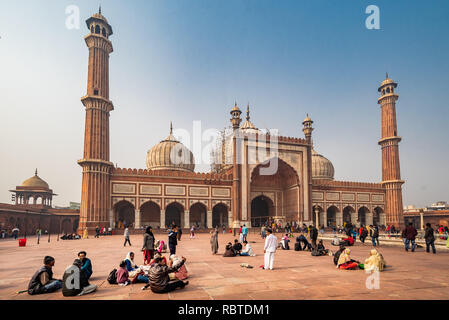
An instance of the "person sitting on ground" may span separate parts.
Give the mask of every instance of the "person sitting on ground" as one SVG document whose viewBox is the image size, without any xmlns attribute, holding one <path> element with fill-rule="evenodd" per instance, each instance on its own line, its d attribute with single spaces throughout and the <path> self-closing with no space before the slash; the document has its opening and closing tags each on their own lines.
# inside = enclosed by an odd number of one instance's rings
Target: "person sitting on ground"
<svg viewBox="0 0 449 320">
<path fill-rule="evenodd" d="M 64 273 L 62 283 L 62 292 L 63 296 L 80 296 L 94 292 L 97 288 L 97 285 L 89 283 L 84 272 L 81 271 L 82 263 L 81 259 L 75 259 L 72 266 L 67 267 Z M 80 273 L 79 274 L 79 278 L 73 274 L 76 272 Z M 79 280 L 79 284 L 75 283 L 76 280 Z M 69 277 L 73 277 L 73 279 L 69 281 Z M 75 271 L 74 266 L 76 269 Z"/>
<path fill-rule="evenodd" d="M 334 256 L 333 261 L 336 266 L 338 265 L 339 258 L 341 254 L 346 248 L 342 245 L 341 244 L 339 250 L 335 252 Z"/>
<path fill-rule="evenodd" d="M 346 246 L 352 246 L 354 244 L 354 240 L 352 236 L 350 236 L 342 240 L 342 244 Z"/>
<path fill-rule="evenodd" d="M 291 249 L 289 247 L 289 242 L 290 240 L 288 238 L 288 234 L 285 234 L 284 238 L 283 236 L 280 242 L 281 246 L 283 250 L 287 250 Z"/>
<path fill-rule="evenodd" d="M 165 261 L 163 262 L 166 264 L 167 264 L 167 260 L 166 259 L 163 255 L 158 252 L 157 251 L 154 255 L 154 258 L 151 260 L 149 265 L 151 266 L 152 265 L 155 263 L 156 258 L 160 258 Z"/>
<path fill-rule="evenodd" d="M 162 253 L 166 253 L 167 251 L 167 246 L 165 242 L 163 241 L 165 240 L 157 240 L 155 244 L 155 250 L 161 254 Z"/>
<path fill-rule="evenodd" d="M 225 251 L 223 255 L 225 257 L 234 257 L 238 254 L 237 253 L 231 243 L 230 242 L 226 245 L 225 250 Z"/>
<path fill-rule="evenodd" d="M 316 248 L 312 250 L 312 255 L 315 256 L 322 256 L 327 255 L 329 254 L 329 250 L 325 249 L 323 242 L 323 240 L 320 240 Z"/>
<path fill-rule="evenodd" d="M 151 267 L 149 273 L 149 283 L 142 288 L 143 291 L 150 286 L 152 292 L 157 293 L 165 293 L 170 292 L 178 288 L 183 288 L 190 282 L 178 280 L 170 281 L 169 274 L 178 271 L 186 261 L 186 257 L 182 257 L 181 263 L 176 266 L 178 267 L 168 267 L 163 261 L 160 257 L 155 259 L 155 263 Z"/>
<path fill-rule="evenodd" d="M 364 269 L 368 271 L 383 271 L 386 265 L 386 263 L 382 255 L 376 249 L 372 249 L 370 252 L 370 257 L 365 260 L 364 265 Z"/>
<path fill-rule="evenodd" d="M 179 256 L 173 255 L 169 256 L 169 261 L 168 266 L 177 269 L 179 265 L 180 265 L 179 269 L 175 272 L 169 274 L 170 280 L 184 280 L 188 278 L 188 272 L 185 263 L 182 264 L 182 260 Z"/>
<path fill-rule="evenodd" d="M 129 274 L 128 273 L 128 278 L 130 279 L 132 283 L 148 283 L 148 278 L 141 269 L 134 261 L 134 256 L 135 258 L 134 252 L 128 252 L 128 253 L 124 261 L 125 261 L 126 265 L 126 268 Z"/>
<path fill-rule="evenodd" d="M 340 255 L 338 260 L 337 267 L 338 269 L 345 270 L 353 270 L 357 269 L 361 266 L 358 261 L 351 259 L 350 254 L 350 249 L 346 248 Z"/>
<path fill-rule="evenodd" d="M 252 257 L 256 256 L 256 255 L 253 250 L 250 244 L 245 240 L 246 241 L 243 241 L 244 246 L 241 253 L 240 252 L 240 256 L 252 256 Z"/>
<path fill-rule="evenodd" d="M 233 247 L 236 252 L 236 254 L 239 254 L 241 252 L 242 248 L 242 244 L 238 242 L 237 238 L 236 240 L 235 238 Z"/>
<path fill-rule="evenodd" d="M 300 250 L 304 250 L 304 252 L 307 248 L 310 252 L 311 248 L 311 244 L 310 244 L 307 239 L 302 232 L 301 232 L 297 238 L 296 237 L 296 241 L 300 243 L 300 247 L 299 245 Z M 303 245 L 303 247 L 301 247 L 301 242 Z"/>
<path fill-rule="evenodd" d="M 126 286 L 130 284 L 131 282 L 129 279 L 129 273 L 127 269 L 126 268 L 126 263 L 125 261 L 121 261 L 119 267 L 119 268 L 116 272 L 117 285 L 118 284 L 124 286 Z"/>
<path fill-rule="evenodd" d="M 28 291 L 27 289 L 28 294 L 32 295 L 50 293 L 62 288 L 62 281 L 57 279 L 53 279 L 53 273 L 52 269 L 55 264 L 55 259 L 49 255 L 44 258 L 44 264 L 32 277 L 28 285 Z"/>
<path fill-rule="evenodd" d="M 341 244 L 341 242 L 338 236 L 339 235 L 335 235 L 332 241 L 331 242 L 332 245 L 336 246 L 340 246 Z"/>
<path fill-rule="evenodd" d="M 86 257 L 87 253 L 84 251 L 80 251 L 78 254 L 78 258 L 80 259 L 82 263 L 81 270 L 85 275 L 88 280 L 89 280 L 93 272 L 92 268 L 92 264 L 90 259 Z"/>
</svg>

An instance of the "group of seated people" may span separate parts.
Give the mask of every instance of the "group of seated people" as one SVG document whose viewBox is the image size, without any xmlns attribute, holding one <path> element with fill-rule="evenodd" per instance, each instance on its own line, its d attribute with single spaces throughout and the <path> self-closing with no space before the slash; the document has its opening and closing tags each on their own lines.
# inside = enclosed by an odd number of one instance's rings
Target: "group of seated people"
<svg viewBox="0 0 449 320">
<path fill-rule="evenodd" d="M 234 245 L 230 242 L 226 245 L 224 254 L 222 255 L 225 257 L 246 256 L 252 256 L 252 257 L 256 256 L 251 246 L 247 241 L 243 241 L 243 246 L 236 238 L 234 241 Z"/>
<path fill-rule="evenodd" d="M 304 235 L 304 233 L 302 232 L 300 232 L 299 236 L 296 238 L 295 251 L 312 251 L 312 246 Z"/>
<path fill-rule="evenodd" d="M 335 246 L 353 246 L 355 242 L 354 238 L 352 236 L 348 236 L 348 237 L 341 240 L 339 238 L 336 234 L 335 236 L 331 243 Z"/>
<path fill-rule="evenodd" d="M 186 258 L 181 258 L 175 255 L 170 255 L 168 263 L 166 258 L 159 252 L 156 252 L 148 265 L 144 265 L 138 266 L 134 261 L 134 252 L 129 252 L 124 260 L 120 263 L 119 268 L 115 273 L 116 283 L 122 286 L 137 283 L 146 283 L 142 290 L 146 290 L 149 286 L 154 293 L 163 293 L 172 291 L 179 287 L 184 288 L 188 283 L 188 281 L 183 281 L 188 278 L 188 272 L 185 264 Z"/>
<path fill-rule="evenodd" d="M 370 250 L 370 256 L 365 260 L 363 264 L 358 261 L 351 258 L 350 256 L 351 250 L 344 247 L 346 246 L 341 245 L 338 251 L 334 255 L 334 263 L 338 269 L 343 270 L 350 270 L 363 269 L 369 271 L 383 271 L 386 266 L 386 262 L 382 254 L 375 249 Z"/>
<path fill-rule="evenodd" d="M 62 240 L 74 240 L 81 239 L 81 235 L 80 237 L 78 234 L 72 233 L 74 234 L 65 234 L 59 238 Z"/>
<path fill-rule="evenodd" d="M 34 274 L 29 282 L 27 292 L 31 295 L 44 294 L 54 292 L 62 288 L 62 292 L 63 296 L 81 296 L 95 291 L 98 287 L 94 284 L 90 284 L 88 281 L 92 274 L 92 264 L 89 258 L 86 257 L 86 251 L 82 251 L 78 253 L 78 258 L 74 260 L 72 265 L 68 266 L 64 272 L 62 280 L 53 278 L 53 273 L 52 269 L 55 264 L 55 259 L 50 256 L 46 256 L 43 261 L 44 265 L 38 270 Z"/>
</svg>

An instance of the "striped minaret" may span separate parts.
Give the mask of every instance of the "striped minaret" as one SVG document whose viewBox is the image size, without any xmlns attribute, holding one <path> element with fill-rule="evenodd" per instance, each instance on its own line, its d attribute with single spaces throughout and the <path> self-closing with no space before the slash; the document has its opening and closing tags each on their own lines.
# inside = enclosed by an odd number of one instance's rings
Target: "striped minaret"
<svg viewBox="0 0 449 320">
<path fill-rule="evenodd" d="M 109 227 L 110 192 L 109 187 L 110 172 L 113 165 L 109 160 L 109 112 L 115 108 L 109 98 L 109 54 L 114 50 L 108 38 L 113 32 L 105 17 L 101 13 L 101 7 L 99 12 L 87 19 L 86 23 L 90 33 L 84 38 L 89 50 L 87 93 L 81 100 L 86 109 L 83 159 L 79 160 L 78 164 L 82 167 L 82 189 L 79 228 L 79 233 L 85 229 L 92 230 L 97 226 L 101 227 Z"/>
<path fill-rule="evenodd" d="M 386 190 L 385 224 L 394 225 L 402 229 L 404 224 L 403 213 L 402 190 L 403 179 L 401 180 L 399 157 L 399 147 L 398 145 L 401 140 L 401 136 L 398 136 L 396 114 L 396 102 L 399 96 L 394 92 L 397 85 L 392 79 L 388 78 L 388 73 L 378 89 L 381 95 L 377 103 L 381 105 L 381 140 L 378 141 L 382 149 L 382 183 Z"/>
</svg>

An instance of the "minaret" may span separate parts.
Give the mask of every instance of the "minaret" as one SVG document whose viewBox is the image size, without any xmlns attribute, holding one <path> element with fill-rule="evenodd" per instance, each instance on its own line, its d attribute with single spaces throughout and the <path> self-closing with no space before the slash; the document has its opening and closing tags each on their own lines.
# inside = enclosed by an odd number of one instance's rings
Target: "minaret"
<svg viewBox="0 0 449 320">
<path fill-rule="evenodd" d="M 386 190 L 385 224 L 394 225 L 402 229 L 404 224 L 403 215 L 402 188 L 403 181 L 400 175 L 399 150 L 398 145 L 401 140 L 397 133 L 396 107 L 396 103 L 398 96 L 394 91 L 398 84 L 388 77 L 388 73 L 385 79 L 377 90 L 382 94 L 377 103 L 381 105 L 381 138 L 378 142 L 382 149 L 382 183 Z"/>
<path fill-rule="evenodd" d="M 240 185 L 241 161 L 241 156 L 237 157 L 240 152 L 238 152 L 237 140 L 239 137 L 239 130 L 241 121 L 242 121 L 240 117 L 242 112 L 238 107 L 236 101 L 234 107 L 230 112 L 231 116 L 230 120 L 233 128 L 233 185 L 232 208 L 231 207 L 234 225 L 234 229 L 239 227 L 239 222 L 241 218 L 241 214 Z"/>
<path fill-rule="evenodd" d="M 113 164 L 109 160 L 109 112 L 115 108 L 109 98 L 109 56 L 113 49 L 112 45 L 108 38 L 113 32 L 105 17 L 101 13 L 101 7 L 98 12 L 85 21 L 90 32 L 84 39 L 89 50 L 87 93 L 81 100 L 86 109 L 83 159 L 79 160 L 78 164 L 82 167 L 82 188 L 79 231 L 83 231 L 87 227 L 89 231 L 97 227 L 109 227 L 110 196 L 109 185 L 110 174 Z"/>
<path fill-rule="evenodd" d="M 308 144 L 307 151 L 307 160 L 308 166 L 307 175 L 308 177 L 307 181 L 309 188 L 308 187 L 309 192 L 305 196 L 305 202 L 304 206 L 307 211 L 309 215 L 308 220 L 312 224 L 317 222 L 313 222 L 312 205 L 312 186 L 313 182 L 312 177 L 312 147 L 313 149 L 312 133 L 314 129 L 313 126 L 313 122 L 307 113 L 307 115 L 303 122 L 303 130 L 306 140 Z M 305 222 L 304 215 L 303 217 L 299 217 L 299 221 Z M 315 227 L 319 227 L 316 224 Z"/>
</svg>

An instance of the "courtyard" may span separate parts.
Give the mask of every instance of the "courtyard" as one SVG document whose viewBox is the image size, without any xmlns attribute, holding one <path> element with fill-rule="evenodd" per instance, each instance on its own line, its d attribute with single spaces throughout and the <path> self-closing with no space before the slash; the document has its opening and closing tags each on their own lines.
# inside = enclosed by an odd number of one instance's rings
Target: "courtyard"
<svg viewBox="0 0 449 320">
<path fill-rule="evenodd" d="M 271 271 L 259 268 L 263 263 L 263 241 L 258 234 L 250 234 L 248 238 L 257 256 L 224 258 L 222 254 L 226 243 L 234 240 L 233 234 L 219 234 L 219 255 L 210 254 L 209 234 L 203 233 L 190 240 L 188 234 L 184 234 L 177 248 L 177 254 L 187 257 L 186 265 L 189 272 L 189 285 L 184 289 L 165 294 L 155 294 L 150 291 L 141 291 L 142 283 L 126 286 L 111 285 L 105 280 L 111 270 L 118 267 L 119 263 L 130 250 L 136 253 L 135 262 L 140 265 L 144 262 L 140 250 L 142 243 L 142 235 L 131 235 L 132 247 L 123 247 L 123 236 L 119 235 L 79 240 L 56 241 L 56 236 L 52 235 L 50 244 L 44 236 L 38 246 L 36 237 L 28 237 L 26 247 L 18 247 L 18 241 L 4 240 L 0 242 L 0 299 L 5 300 L 70 300 L 83 300 L 87 299 L 110 300 L 251 300 L 268 299 L 279 300 L 324 299 L 340 300 L 357 299 L 367 300 L 374 299 L 390 300 L 397 299 L 428 299 L 445 300 L 449 298 L 449 250 L 437 249 L 436 255 L 426 253 L 424 248 L 418 248 L 415 253 L 405 252 L 403 247 L 381 243 L 379 250 L 385 258 L 388 266 L 386 270 L 380 273 L 380 289 L 367 289 L 366 282 L 368 276 L 363 270 L 351 271 L 341 271 L 336 269 L 331 256 L 312 257 L 310 252 L 278 250 L 275 257 L 275 270 Z M 42 264 L 43 256 L 50 255 L 57 259 L 53 269 L 55 278 L 61 279 L 64 269 L 71 264 L 80 250 L 85 250 L 93 265 L 93 274 L 89 282 L 99 285 L 97 292 L 81 297 L 67 298 L 63 297 L 61 291 L 45 295 L 31 296 L 26 293 L 18 294 L 18 290 L 25 290 L 32 275 Z M 368 257 L 371 245 L 362 245 L 357 241 L 355 246 L 351 248 L 351 257 L 362 262 Z M 337 249 L 326 239 L 324 245 L 333 251 Z M 167 240 L 167 234 L 155 234 L 156 239 Z M 253 265 L 253 269 L 244 268 L 239 265 L 244 262 Z M 282 234 L 275 234 L 279 239 Z"/>
</svg>

